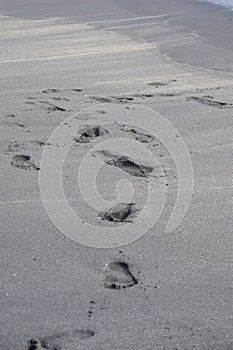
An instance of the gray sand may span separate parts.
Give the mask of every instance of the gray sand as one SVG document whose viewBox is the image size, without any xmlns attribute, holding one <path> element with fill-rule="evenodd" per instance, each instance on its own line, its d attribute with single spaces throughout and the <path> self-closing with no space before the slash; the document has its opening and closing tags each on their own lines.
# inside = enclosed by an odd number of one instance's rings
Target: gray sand
<svg viewBox="0 0 233 350">
<path fill-rule="evenodd" d="M 206 350 L 225 350 L 233 348 L 232 219 L 233 191 L 232 187 L 233 83 L 233 48 L 232 43 L 233 27 L 232 12 L 210 5 L 188 0 L 163 1 L 141 0 L 92 1 L 58 0 L 8 1 L 0 0 L 0 79 L 1 83 L 0 102 L 1 107 L 0 150 L 1 191 L 0 196 L 2 290 L 1 297 L 1 325 L 0 350 L 21 350 L 35 344 L 40 348 L 71 350 L 81 349 L 96 350 L 144 349 L 153 350 L 191 349 Z M 43 150 L 52 131 L 69 116 L 94 105 L 99 111 L 94 115 L 83 115 L 83 125 L 104 115 L 101 103 L 120 104 L 132 109 L 135 103 L 149 107 L 163 114 L 178 130 L 190 152 L 195 176 L 193 197 L 187 214 L 175 231 L 169 234 L 164 232 L 174 204 L 177 187 L 176 177 L 166 175 L 168 194 L 163 214 L 150 232 L 132 244 L 112 249 L 97 249 L 83 246 L 63 235 L 51 222 L 42 203 L 39 186 L 39 166 Z M 98 213 L 84 205 L 77 188 L 77 165 L 92 143 L 121 133 L 134 140 L 135 132 L 113 126 L 105 135 L 91 135 L 87 142 L 75 142 L 64 164 L 64 190 L 71 206 L 85 219 L 97 225 L 106 225 L 98 221 Z M 139 141 L 154 151 L 164 167 L 171 169 L 171 174 L 177 172 L 171 158 L 163 145 L 140 132 L 136 135 Z M 100 193 L 110 199 L 117 180 L 122 178 L 122 169 L 106 164 L 105 172 L 99 180 Z M 128 283 L 127 288 L 105 288 L 106 266 L 115 262 L 125 264 L 127 272 L 113 272 L 118 287 L 127 277 L 138 283 Z M 140 188 L 137 200 L 137 209 L 143 207 L 146 179 L 132 176 L 132 182 Z M 126 172 L 125 177 L 130 180 L 130 174 Z"/>
</svg>

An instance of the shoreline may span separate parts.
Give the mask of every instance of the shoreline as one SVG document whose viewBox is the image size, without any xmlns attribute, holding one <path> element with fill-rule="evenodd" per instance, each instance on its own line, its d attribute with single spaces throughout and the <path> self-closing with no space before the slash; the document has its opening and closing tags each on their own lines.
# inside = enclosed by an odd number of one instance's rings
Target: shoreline
<svg viewBox="0 0 233 350">
<path fill-rule="evenodd" d="M 192 0 L 179 0 L 173 1 L 172 6 L 170 0 L 166 0 L 159 4 L 154 4 L 152 0 L 146 0 L 141 8 L 139 0 L 135 2 L 131 1 L 113 0 L 113 11 L 102 15 L 99 9 L 99 13 L 95 14 L 96 18 L 93 23 L 93 13 L 89 13 L 88 7 L 91 3 L 87 3 L 87 9 L 80 12 L 78 16 L 72 11 L 72 7 L 64 18 L 57 12 L 50 16 L 49 12 L 45 15 L 36 17 L 32 11 L 33 7 L 29 8 L 29 15 L 25 17 L 24 15 L 16 14 L 13 10 L 4 11 L 9 13 L 3 15 L 7 21 L 15 20 L 19 23 L 21 17 L 22 22 L 31 21 L 33 27 L 33 21 L 37 20 L 45 20 L 45 26 L 52 25 L 53 20 L 70 24 L 82 24 L 86 16 L 86 24 L 91 23 L 95 24 L 99 27 L 98 23 L 102 21 L 105 23 L 112 20 L 117 20 L 121 18 L 133 18 L 132 13 L 137 14 L 138 20 L 143 19 L 145 17 L 155 16 L 155 24 L 161 15 L 161 20 L 169 27 L 178 32 L 186 31 L 189 35 L 185 38 L 186 42 L 182 40 L 182 35 L 180 35 L 180 41 L 173 43 L 172 40 L 164 45 L 161 41 L 161 52 L 174 62 L 191 65 L 201 68 L 233 73 L 233 67 L 232 59 L 233 53 L 231 42 L 233 35 L 233 12 L 225 8 L 215 4 Z M 134 37 L 133 32 L 129 30 L 130 31 L 122 34 Z M 145 36 L 145 41 L 149 40 Z M 73 2 L 70 0 L 70 6 Z"/>
</svg>

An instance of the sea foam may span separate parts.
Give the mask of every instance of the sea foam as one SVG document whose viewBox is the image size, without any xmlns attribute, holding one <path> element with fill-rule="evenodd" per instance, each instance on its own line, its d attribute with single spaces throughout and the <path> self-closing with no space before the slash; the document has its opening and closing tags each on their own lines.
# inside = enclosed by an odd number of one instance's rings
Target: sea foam
<svg viewBox="0 0 233 350">
<path fill-rule="evenodd" d="M 230 8 L 228 9 L 233 10 L 233 0 L 197 0 L 200 1 L 211 3 L 216 5 L 220 5 L 226 8 Z"/>
</svg>

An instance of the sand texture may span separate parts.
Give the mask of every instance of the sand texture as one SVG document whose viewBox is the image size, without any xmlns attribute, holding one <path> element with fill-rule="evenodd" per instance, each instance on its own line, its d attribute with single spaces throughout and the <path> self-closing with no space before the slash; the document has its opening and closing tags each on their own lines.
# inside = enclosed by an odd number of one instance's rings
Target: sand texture
<svg viewBox="0 0 233 350">
<path fill-rule="evenodd" d="M 233 189 L 232 185 L 233 125 L 233 14 L 225 9 L 189 0 L 160 1 L 144 0 L 84 0 L 56 0 L 6 1 L 0 0 L 0 167 L 1 177 L 0 200 L 1 242 L 1 327 L 0 350 L 78 350 L 139 350 L 230 350 L 233 345 L 232 221 Z M 167 190 L 164 209 L 158 221 L 143 237 L 128 245 L 107 249 L 93 248 L 75 242 L 58 230 L 47 214 L 41 198 L 39 182 L 42 152 L 47 148 L 59 153 L 67 147 L 65 137 L 72 126 L 68 118 L 72 115 L 76 116 L 80 127 L 74 130 L 73 143 L 64 163 L 62 178 L 64 191 L 70 206 L 82 219 L 99 228 L 122 228 L 126 225 L 132 225 L 145 204 L 148 183 L 152 183 L 157 192 L 163 184 Z M 131 126 L 118 121 L 117 111 L 121 109 L 132 115 L 145 106 L 161 114 L 178 130 L 177 140 L 182 138 L 190 155 L 194 172 L 194 186 L 191 203 L 183 220 L 173 232 L 165 233 L 167 223 L 175 204 L 178 185 L 178 175 L 174 160 L 160 140 L 149 131 L 153 129 L 145 112 L 141 115 L 146 129 L 139 129 L 132 118 Z M 82 180 L 91 191 L 87 201 L 97 209 L 91 208 L 82 198 L 78 185 L 78 168 L 86 153 L 93 162 L 102 161 L 103 167 L 97 180 L 99 195 L 113 204 L 98 209 L 98 198 L 91 193 L 92 170 L 85 172 Z M 127 148 L 117 149 L 110 145 L 103 149 L 96 144 L 121 137 L 146 149 L 159 159 L 161 168 L 145 154 L 139 152 L 133 157 L 127 153 Z M 125 190 L 117 203 L 116 182 L 130 190 L 129 181 L 135 187 L 135 197 L 128 202 Z M 62 131 L 58 142 L 51 143 L 47 140 L 59 125 Z M 56 179 L 56 157 L 51 157 L 47 165 Z M 117 115 L 110 126 L 112 110 Z"/>
</svg>

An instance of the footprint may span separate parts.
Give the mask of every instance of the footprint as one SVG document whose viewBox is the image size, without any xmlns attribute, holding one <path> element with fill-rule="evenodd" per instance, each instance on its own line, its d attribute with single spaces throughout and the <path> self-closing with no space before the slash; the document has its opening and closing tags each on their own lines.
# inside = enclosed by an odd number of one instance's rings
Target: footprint
<svg viewBox="0 0 233 350">
<path fill-rule="evenodd" d="M 17 122 L 8 122 L 8 125 L 12 126 L 15 125 L 22 128 L 25 128 L 25 125 L 21 123 Z"/>
<path fill-rule="evenodd" d="M 42 91 L 42 93 L 58 93 L 62 90 L 61 89 L 57 89 L 53 88 L 55 89 L 47 89 Z"/>
<path fill-rule="evenodd" d="M 117 97 L 113 96 L 112 98 L 116 101 L 120 102 L 121 103 L 125 103 L 129 102 L 134 101 L 134 98 L 132 97 L 123 97 L 125 96 L 121 97 Z"/>
<path fill-rule="evenodd" d="M 31 143 L 35 144 L 41 147 L 46 145 L 45 144 L 43 141 L 39 141 L 35 140 L 36 141 L 31 141 Z"/>
<path fill-rule="evenodd" d="M 133 135 L 135 139 L 142 143 L 148 143 L 153 141 L 154 139 L 155 138 L 151 135 L 140 132 L 140 131 L 133 128 L 131 128 L 126 125 L 121 125 L 120 127 L 123 131 L 128 133 L 129 134 Z"/>
<path fill-rule="evenodd" d="M 136 204 L 134 203 L 118 203 L 118 204 L 108 210 L 109 211 L 99 213 L 98 217 L 102 220 L 104 220 L 112 222 L 123 222 L 127 219 L 129 215 L 133 213 L 133 209 L 131 208 Z"/>
<path fill-rule="evenodd" d="M 143 98 L 143 99 L 147 98 L 151 98 L 155 96 L 156 95 L 150 94 L 143 94 L 139 93 L 132 96 L 135 96 L 133 97 Z"/>
<path fill-rule="evenodd" d="M 70 101 L 70 100 L 64 97 L 52 97 L 51 99 L 58 101 Z"/>
<path fill-rule="evenodd" d="M 77 342 L 77 339 L 84 339 L 89 338 L 94 336 L 95 334 L 94 332 L 88 329 L 86 330 L 73 330 L 75 331 L 64 332 L 58 333 L 37 339 L 38 338 L 33 338 L 29 340 L 26 344 L 24 348 L 26 350 L 41 350 L 45 349 L 52 350 L 65 350 L 66 348 L 66 344 L 68 343 L 72 343 Z"/>
<path fill-rule="evenodd" d="M 185 99 L 188 101 L 190 101 L 190 100 L 198 102 L 198 103 L 203 104 L 214 107 L 222 109 L 225 108 L 232 108 L 233 106 L 233 104 L 229 104 L 225 102 L 221 102 L 213 100 L 213 98 L 211 97 L 208 98 L 206 97 L 201 98 L 199 97 L 192 96 Z"/>
<path fill-rule="evenodd" d="M 111 154 L 110 152 L 104 150 L 97 152 L 106 164 L 114 166 L 119 168 L 128 173 L 132 176 L 139 177 L 147 177 L 149 173 L 153 172 L 151 171 L 155 168 L 136 163 L 132 160 L 125 156 L 120 156 Z"/>
<path fill-rule="evenodd" d="M 63 108 L 56 105 L 50 103 L 46 101 L 40 101 L 40 103 L 42 106 L 42 108 L 49 112 L 52 111 L 60 111 L 64 112 L 67 110 Z M 45 104 L 45 108 L 44 106 Z"/>
<path fill-rule="evenodd" d="M 40 168 L 35 165 L 31 160 L 31 157 L 26 155 L 15 155 L 12 159 L 11 164 L 13 167 L 17 167 L 26 170 L 40 170 Z"/>
<path fill-rule="evenodd" d="M 75 142 L 82 143 L 86 143 L 90 142 L 91 139 L 109 134 L 108 130 L 107 130 L 100 126 L 93 126 L 95 127 L 89 126 L 82 126 L 79 131 L 79 132 L 81 135 L 76 140 L 75 138 Z"/>
<path fill-rule="evenodd" d="M 65 112 L 67 110 L 63 108 L 56 105 L 50 103 L 46 101 L 39 101 L 39 103 L 34 102 L 30 101 L 27 101 L 26 104 L 35 105 L 33 106 L 38 106 L 44 110 L 48 112 L 52 112 L 57 111 Z"/>
<path fill-rule="evenodd" d="M 90 99 L 96 101 L 96 102 L 105 103 L 109 103 L 113 102 L 111 98 L 99 97 L 91 96 Z"/>
<path fill-rule="evenodd" d="M 169 93 L 162 93 L 158 94 L 158 96 L 165 97 L 170 97 L 179 96 L 179 94 Z"/>
<path fill-rule="evenodd" d="M 81 92 L 84 90 L 78 89 L 59 89 L 53 88 L 55 89 L 47 89 L 42 91 L 42 93 L 48 94 L 49 93 L 57 93 L 66 91 L 70 91 Z"/>
<path fill-rule="evenodd" d="M 110 289 L 115 289 L 120 290 L 120 289 L 132 287 L 132 286 L 137 284 L 138 282 L 135 277 L 131 273 L 127 264 L 123 262 L 111 262 L 106 265 L 105 272 L 105 278 L 104 287 Z"/>
<path fill-rule="evenodd" d="M 132 97 L 121 96 L 117 97 L 118 96 L 103 97 L 99 97 L 91 96 L 90 99 L 96 101 L 96 102 L 105 103 L 114 103 L 112 102 L 126 103 L 134 101 L 134 98 Z"/>
<path fill-rule="evenodd" d="M 56 349 L 58 350 L 59 349 L 55 347 L 51 347 L 46 343 L 42 340 L 41 341 L 37 339 L 33 338 L 34 339 L 30 339 L 27 343 L 24 348 L 26 350 L 40 350 L 47 349 L 56 350 Z"/>
<path fill-rule="evenodd" d="M 84 90 L 80 89 L 76 88 L 77 89 L 67 89 L 67 91 L 81 92 Z"/>
<path fill-rule="evenodd" d="M 122 156 L 115 159 L 112 159 L 106 162 L 108 165 L 112 165 L 119 168 L 124 171 L 128 173 L 132 176 L 139 177 L 147 177 L 147 174 L 151 172 L 152 172 L 153 168 L 144 166 L 143 165 L 139 165 L 132 161 L 127 157 Z"/>
<path fill-rule="evenodd" d="M 17 116 L 14 114 L 8 114 L 4 116 L 7 118 L 15 118 Z"/>
<path fill-rule="evenodd" d="M 152 82 L 147 85 L 151 86 L 155 86 L 157 88 L 163 86 L 169 85 L 170 83 L 177 82 L 177 80 L 175 79 L 170 79 L 172 80 L 164 81 L 158 81 Z"/>
<path fill-rule="evenodd" d="M 90 319 L 93 315 L 95 306 L 95 301 L 91 300 L 89 305 L 88 316 Z"/>
</svg>

